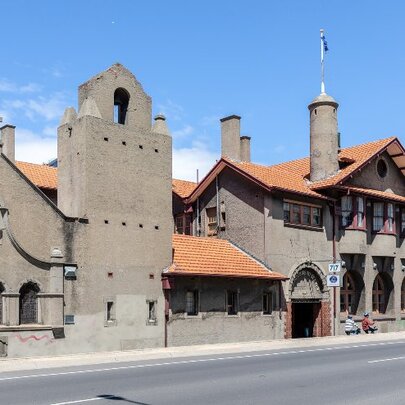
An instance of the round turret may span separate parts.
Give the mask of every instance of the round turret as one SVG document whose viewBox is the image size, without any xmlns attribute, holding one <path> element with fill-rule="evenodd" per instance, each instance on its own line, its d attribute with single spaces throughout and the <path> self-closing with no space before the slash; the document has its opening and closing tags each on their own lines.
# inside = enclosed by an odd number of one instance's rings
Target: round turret
<svg viewBox="0 0 405 405">
<path fill-rule="evenodd" d="M 322 93 L 312 101 L 308 106 L 310 113 L 310 181 L 316 181 L 321 180 L 331 176 L 337 173 L 339 169 L 338 156 L 338 128 L 337 115 L 338 103 L 330 96 L 325 93 Z"/>
</svg>

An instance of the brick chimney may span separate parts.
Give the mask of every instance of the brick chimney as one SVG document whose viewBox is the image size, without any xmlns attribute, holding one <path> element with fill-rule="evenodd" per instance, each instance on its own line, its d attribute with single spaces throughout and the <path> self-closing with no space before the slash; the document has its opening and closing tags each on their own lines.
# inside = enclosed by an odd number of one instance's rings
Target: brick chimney
<svg viewBox="0 0 405 405">
<path fill-rule="evenodd" d="M 240 121 L 241 117 L 236 115 L 231 115 L 221 119 L 221 154 L 223 157 L 227 157 L 233 160 L 240 161 L 241 159 L 241 151 L 240 128 Z"/>
</svg>

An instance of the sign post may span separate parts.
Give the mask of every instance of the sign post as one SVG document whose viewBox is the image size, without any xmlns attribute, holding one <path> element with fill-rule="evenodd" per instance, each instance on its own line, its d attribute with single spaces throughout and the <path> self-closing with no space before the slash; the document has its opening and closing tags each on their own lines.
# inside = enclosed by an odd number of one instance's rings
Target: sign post
<svg viewBox="0 0 405 405">
<path fill-rule="evenodd" d="M 333 329 L 334 333 L 333 333 L 335 336 L 335 325 L 336 319 L 335 321 L 336 311 L 336 287 L 340 287 L 340 280 L 341 264 L 340 262 L 336 262 L 334 261 L 333 263 L 329 263 L 328 267 L 329 273 L 329 275 L 327 275 L 327 286 L 329 287 L 333 287 L 333 315 L 334 313 L 333 321 Z"/>
</svg>

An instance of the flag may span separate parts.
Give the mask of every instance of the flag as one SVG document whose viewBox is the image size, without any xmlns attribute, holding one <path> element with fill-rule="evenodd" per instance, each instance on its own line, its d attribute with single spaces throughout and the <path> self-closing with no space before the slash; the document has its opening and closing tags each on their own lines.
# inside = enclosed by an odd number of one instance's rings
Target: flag
<svg viewBox="0 0 405 405">
<path fill-rule="evenodd" d="M 322 39 L 324 48 L 324 51 L 327 52 L 329 50 L 328 45 L 326 39 L 326 38 L 323 34 L 321 38 Z"/>
</svg>

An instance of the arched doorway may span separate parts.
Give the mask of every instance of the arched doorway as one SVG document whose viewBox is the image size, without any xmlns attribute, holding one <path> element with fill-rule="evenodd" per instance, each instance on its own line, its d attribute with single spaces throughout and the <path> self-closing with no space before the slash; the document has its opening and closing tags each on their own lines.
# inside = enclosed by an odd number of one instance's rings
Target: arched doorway
<svg viewBox="0 0 405 405">
<path fill-rule="evenodd" d="M 290 320 L 291 324 L 290 331 L 290 337 L 295 338 L 322 336 L 326 336 L 331 334 L 331 326 L 329 298 L 329 294 L 325 286 L 324 276 L 319 268 L 312 264 L 305 264 L 296 269 L 291 278 L 290 285 Z"/>
<path fill-rule="evenodd" d="M 28 282 L 21 287 L 20 291 L 20 297 L 19 301 L 20 309 L 20 324 L 32 324 L 38 322 L 37 297 L 39 290 L 38 285 L 32 282 Z"/>
</svg>

